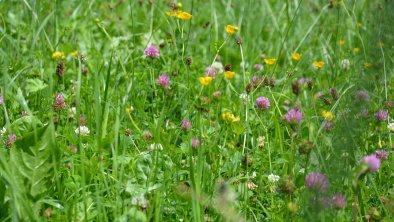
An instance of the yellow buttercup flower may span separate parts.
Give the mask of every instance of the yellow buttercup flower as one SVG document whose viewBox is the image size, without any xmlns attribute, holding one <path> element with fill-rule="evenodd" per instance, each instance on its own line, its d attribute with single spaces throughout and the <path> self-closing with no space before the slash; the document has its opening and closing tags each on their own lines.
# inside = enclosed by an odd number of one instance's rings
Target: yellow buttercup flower
<svg viewBox="0 0 394 222">
<path fill-rule="evenodd" d="M 226 113 L 222 113 L 222 119 L 226 121 L 236 122 L 240 121 L 240 118 L 239 117 L 235 117 L 231 112 L 224 112 Z"/>
<path fill-rule="evenodd" d="M 293 60 L 298 61 L 301 59 L 302 55 L 303 54 L 297 53 L 292 53 L 291 56 Z"/>
<path fill-rule="evenodd" d="M 231 71 L 226 71 L 225 70 L 224 75 L 227 79 L 232 79 L 234 77 L 236 73 Z"/>
<path fill-rule="evenodd" d="M 167 14 L 166 15 L 170 16 L 171 17 L 175 17 L 177 15 L 177 11 L 170 11 L 165 13 Z"/>
<path fill-rule="evenodd" d="M 371 68 L 372 66 L 372 64 L 368 62 L 365 62 L 364 64 L 364 68 L 367 69 Z"/>
<path fill-rule="evenodd" d="M 265 64 L 270 65 L 271 65 L 275 64 L 276 60 L 277 59 L 271 58 L 267 59 L 264 59 Z"/>
<path fill-rule="evenodd" d="M 356 53 L 357 53 L 361 50 L 357 47 L 356 47 L 352 50 Z"/>
<path fill-rule="evenodd" d="M 212 77 L 207 76 L 205 77 L 199 77 L 199 80 L 202 85 L 206 86 L 210 84 L 213 79 Z"/>
<path fill-rule="evenodd" d="M 345 44 L 345 40 L 340 40 L 339 43 L 341 46 Z"/>
<path fill-rule="evenodd" d="M 325 64 L 323 61 L 314 61 L 313 64 L 314 68 L 319 69 L 323 68 Z"/>
<path fill-rule="evenodd" d="M 132 106 L 128 107 L 126 109 L 127 114 L 128 113 L 130 113 L 134 111 L 134 107 Z"/>
<path fill-rule="evenodd" d="M 70 55 L 76 58 L 78 57 L 78 50 L 71 52 Z"/>
<path fill-rule="evenodd" d="M 234 117 L 233 119 L 232 117 L 232 122 L 239 122 L 240 121 L 240 117 Z"/>
<path fill-rule="evenodd" d="M 329 121 L 332 121 L 335 117 L 335 116 L 332 112 L 328 111 L 324 111 L 326 110 L 322 111 L 322 117 Z"/>
<path fill-rule="evenodd" d="M 225 30 L 228 34 L 232 35 L 238 32 L 239 28 L 236 26 L 231 25 L 227 25 L 225 28 Z"/>
<path fill-rule="evenodd" d="M 179 10 L 175 10 L 177 11 L 172 11 L 166 12 L 167 15 L 171 17 L 175 17 L 183 20 L 188 20 L 192 18 L 192 15 L 186 12 Z"/>
<path fill-rule="evenodd" d="M 182 11 L 180 11 L 177 17 L 178 18 L 184 20 L 188 20 L 192 18 L 192 15 L 186 12 Z"/>
<path fill-rule="evenodd" d="M 51 58 L 54 59 L 65 59 L 66 57 L 64 53 L 62 52 L 56 51 L 52 53 Z"/>
</svg>

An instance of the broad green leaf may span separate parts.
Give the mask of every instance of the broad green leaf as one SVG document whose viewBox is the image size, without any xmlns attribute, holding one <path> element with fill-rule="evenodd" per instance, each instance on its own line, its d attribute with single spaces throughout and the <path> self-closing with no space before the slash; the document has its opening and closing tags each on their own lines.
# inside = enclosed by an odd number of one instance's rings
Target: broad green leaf
<svg viewBox="0 0 394 222">
<path fill-rule="evenodd" d="M 41 79 L 36 78 L 34 79 L 27 79 L 26 82 L 26 89 L 27 93 L 31 93 L 35 92 L 40 91 L 46 88 L 48 85 L 44 83 Z"/>
</svg>

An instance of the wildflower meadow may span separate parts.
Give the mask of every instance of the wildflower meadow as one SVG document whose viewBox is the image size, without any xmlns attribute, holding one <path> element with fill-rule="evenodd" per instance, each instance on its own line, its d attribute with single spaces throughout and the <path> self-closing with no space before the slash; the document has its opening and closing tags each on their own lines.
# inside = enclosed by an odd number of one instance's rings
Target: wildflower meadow
<svg viewBox="0 0 394 222">
<path fill-rule="evenodd" d="M 394 140 L 394 0 L 182 0 L 0 0 L 0 221 L 140 221 L 194 221 L 198 222 L 223 221 L 237 222 L 258 221 L 394 221 Z"/>
</svg>

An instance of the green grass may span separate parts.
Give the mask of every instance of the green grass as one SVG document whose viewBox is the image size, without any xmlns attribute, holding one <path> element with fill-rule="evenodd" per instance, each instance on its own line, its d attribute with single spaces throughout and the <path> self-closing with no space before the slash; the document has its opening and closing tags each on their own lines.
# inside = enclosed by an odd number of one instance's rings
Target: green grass
<svg viewBox="0 0 394 222">
<path fill-rule="evenodd" d="M 336 1 L 308 0 L 192 0 L 182 2 L 182 10 L 192 14 L 192 20 L 183 20 L 165 15 L 170 9 L 168 0 L 54 1 L 12 0 L 0 2 L 0 95 L 4 100 L 0 107 L 0 127 L 6 130 L 0 139 L 0 221 L 352 221 L 393 221 L 394 215 L 393 140 L 388 124 L 392 122 L 393 108 L 385 103 L 393 100 L 394 36 L 392 27 L 394 3 L 390 1 L 348 0 Z M 199 82 L 207 66 L 231 64 L 236 76 L 229 80 L 220 72 L 207 87 Z M 326 191 L 316 192 L 305 186 L 305 177 L 313 172 L 320 172 L 327 176 L 331 186 Z M 379 169 L 372 174 L 360 160 L 380 149 L 388 152 L 388 160 L 382 161 Z M 284 116 L 293 107 L 303 112 L 302 122 L 295 124 L 287 123 Z M 144 51 L 151 44 L 159 46 L 160 56 L 155 59 L 146 58 Z M 255 100 L 261 96 L 268 97 L 271 106 L 263 111 L 255 106 Z M 331 199 L 336 193 L 346 196 L 346 206 L 337 209 Z M 170 88 L 162 88 L 156 79 L 164 72 L 170 77 Z M 67 108 L 58 110 L 53 105 L 59 92 L 63 94 Z M 368 90 L 370 101 L 359 101 L 355 96 L 361 90 Z M 387 110 L 388 119 L 377 121 L 373 115 L 379 110 Z M 79 135 L 74 130 L 84 124 L 91 132 L 86 136 Z M 225 25 L 236 25 L 240 30 L 234 35 L 226 33 Z M 180 123 L 184 118 L 191 122 L 191 130 L 183 130 Z M 333 112 L 335 118 L 325 121 L 322 110 Z M 60 62 L 65 62 L 64 76 L 56 74 Z M 55 51 L 65 53 L 65 58 L 55 59 L 50 57 Z M 229 111 L 238 121 L 225 120 L 222 115 Z M 303 54 L 301 60 L 295 61 L 290 55 L 296 52 Z M 318 70 L 311 64 L 321 60 L 326 64 Z M 269 80 L 252 85 L 253 76 Z M 264 58 L 276 58 L 274 65 L 265 64 Z M 329 131 L 322 125 L 330 121 L 334 127 Z M 263 64 L 263 71 L 254 70 L 254 64 Z M 192 149 L 192 141 L 197 137 L 200 145 Z M 342 64 L 346 58 L 351 62 L 346 70 Z M 309 80 L 308 84 L 295 84 L 302 78 Z M 359 114 L 365 109 L 370 110 L 366 118 Z M 272 174 L 280 177 L 276 182 L 270 180 Z M 17 140 L 9 140 L 14 133 Z M 70 55 L 77 50 L 78 56 Z"/>
</svg>

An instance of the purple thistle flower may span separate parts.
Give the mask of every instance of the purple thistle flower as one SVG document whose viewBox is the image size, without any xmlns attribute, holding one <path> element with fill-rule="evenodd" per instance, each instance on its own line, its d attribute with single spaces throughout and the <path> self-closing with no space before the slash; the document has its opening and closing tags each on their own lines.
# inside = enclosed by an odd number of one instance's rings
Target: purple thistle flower
<svg viewBox="0 0 394 222">
<path fill-rule="evenodd" d="M 215 76 L 215 67 L 211 66 L 207 66 L 209 67 L 206 67 L 205 72 L 205 76 L 212 77 L 214 78 Z"/>
<path fill-rule="evenodd" d="M 192 126 L 190 121 L 186 119 L 184 119 L 181 121 L 181 125 L 182 129 L 186 131 L 191 129 Z"/>
<path fill-rule="evenodd" d="M 198 147 L 200 142 L 199 141 L 198 137 L 194 138 L 193 138 L 191 142 L 192 146 L 192 148 L 197 148 Z"/>
<path fill-rule="evenodd" d="M 375 153 L 376 157 L 382 161 L 384 161 L 388 159 L 388 153 L 386 151 L 382 150 L 377 150 Z"/>
<path fill-rule="evenodd" d="M 159 57 L 159 50 L 155 45 L 152 45 L 148 46 L 145 50 L 145 56 L 148 58 L 155 58 Z"/>
<path fill-rule="evenodd" d="M 375 119 L 379 121 L 383 121 L 387 120 L 388 114 L 389 113 L 385 110 L 380 110 L 374 114 Z"/>
<path fill-rule="evenodd" d="M 346 205 L 346 197 L 341 194 L 337 194 L 332 197 L 332 205 L 336 208 L 344 208 Z"/>
<path fill-rule="evenodd" d="M 310 189 L 316 191 L 322 192 L 326 191 L 329 187 L 330 185 L 328 180 L 326 176 L 323 174 L 315 172 L 311 172 L 313 173 L 309 173 L 305 178 L 305 186 Z"/>
<path fill-rule="evenodd" d="M 9 148 L 13 145 L 16 140 L 16 135 L 12 133 L 13 134 L 8 135 L 6 141 L 4 142 L 6 147 Z"/>
<path fill-rule="evenodd" d="M 297 109 L 294 108 L 290 110 L 285 114 L 285 118 L 286 122 L 290 123 L 291 124 L 296 124 L 301 122 L 303 116 L 302 112 Z"/>
<path fill-rule="evenodd" d="M 157 83 L 158 85 L 163 87 L 164 88 L 169 88 L 169 77 L 167 75 L 163 74 L 159 76 L 157 80 Z"/>
<path fill-rule="evenodd" d="M 354 98 L 359 101 L 362 102 L 366 102 L 370 101 L 370 95 L 368 91 L 366 90 L 359 90 L 354 93 Z"/>
<path fill-rule="evenodd" d="M 63 96 L 62 93 L 59 93 L 56 97 L 54 102 L 53 105 L 55 111 L 64 110 L 65 110 L 67 106 L 66 104 Z"/>
<path fill-rule="evenodd" d="M 253 67 L 256 72 L 263 70 L 263 65 L 261 64 L 255 64 L 254 67 Z"/>
<path fill-rule="evenodd" d="M 264 110 L 269 108 L 270 107 L 270 103 L 268 98 L 261 96 L 262 97 L 258 97 L 256 100 L 255 104 L 258 109 Z"/>
<path fill-rule="evenodd" d="M 362 159 L 362 163 L 366 164 L 368 167 L 368 172 L 374 172 L 379 169 L 381 162 L 381 160 L 374 154 L 370 154 L 372 155 L 364 156 Z"/>
</svg>

